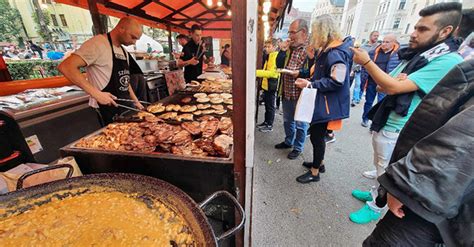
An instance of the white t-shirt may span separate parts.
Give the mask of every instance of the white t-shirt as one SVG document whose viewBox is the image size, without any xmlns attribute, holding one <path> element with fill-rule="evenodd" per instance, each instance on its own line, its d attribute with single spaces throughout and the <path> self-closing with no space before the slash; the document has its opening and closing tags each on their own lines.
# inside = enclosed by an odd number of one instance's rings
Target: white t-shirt
<svg viewBox="0 0 474 247">
<path fill-rule="evenodd" d="M 113 65 L 112 53 L 109 41 L 108 40 L 107 35 L 97 35 L 83 43 L 79 49 L 72 54 L 80 56 L 86 63 L 87 80 L 96 88 L 100 90 L 104 89 L 107 85 L 110 79 L 112 73 Z M 125 56 L 121 47 L 114 46 L 114 51 L 116 58 L 128 61 L 128 56 Z M 89 105 L 95 108 L 98 108 L 98 104 L 94 98 L 90 97 Z"/>
</svg>

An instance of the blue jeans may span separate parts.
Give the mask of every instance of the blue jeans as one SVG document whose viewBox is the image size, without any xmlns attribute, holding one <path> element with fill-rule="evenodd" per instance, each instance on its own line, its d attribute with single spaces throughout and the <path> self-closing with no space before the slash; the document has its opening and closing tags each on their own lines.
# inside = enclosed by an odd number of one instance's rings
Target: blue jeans
<svg viewBox="0 0 474 247">
<path fill-rule="evenodd" d="M 265 104 L 265 117 L 264 122 L 268 125 L 273 126 L 274 119 L 275 115 L 276 107 L 275 105 L 276 93 L 275 91 L 264 90 L 263 95 L 264 100 Z"/>
<path fill-rule="evenodd" d="M 283 114 L 285 135 L 285 143 L 288 145 L 292 145 L 296 151 L 302 152 L 304 150 L 304 146 L 308 128 L 309 128 L 309 124 L 307 123 L 296 121 L 295 122 L 294 117 L 297 101 L 298 100 L 290 100 L 283 98 L 282 101 Z"/>
<path fill-rule="evenodd" d="M 359 72 L 355 72 L 354 75 L 354 86 L 353 93 L 352 102 L 356 103 L 360 102 L 363 92 L 361 89 L 361 73 Z"/>
<path fill-rule="evenodd" d="M 366 90 L 366 94 L 364 107 L 364 111 L 362 116 L 362 120 L 364 121 L 368 121 L 368 113 L 372 107 L 376 96 L 377 96 L 377 102 L 380 102 L 385 96 L 386 95 L 382 93 L 378 93 L 376 90 L 376 86 L 377 86 L 374 82 L 370 82 L 369 80 Z"/>
</svg>

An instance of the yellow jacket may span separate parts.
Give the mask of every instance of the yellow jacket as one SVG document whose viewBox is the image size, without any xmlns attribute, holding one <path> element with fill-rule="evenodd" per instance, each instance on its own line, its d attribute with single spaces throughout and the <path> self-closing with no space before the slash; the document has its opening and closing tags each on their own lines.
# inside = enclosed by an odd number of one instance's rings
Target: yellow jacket
<svg viewBox="0 0 474 247">
<path fill-rule="evenodd" d="M 265 63 L 263 68 L 262 70 L 258 70 L 256 71 L 256 75 L 257 77 L 261 77 L 263 78 L 262 83 L 262 89 L 267 90 L 268 90 L 268 78 L 271 78 L 278 79 L 280 75 L 276 70 L 277 69 L 276 64 L 276 60 L 278 53 L 277 51 L 276 51 L 269 54 L 268 59 Z"/>
</svg>

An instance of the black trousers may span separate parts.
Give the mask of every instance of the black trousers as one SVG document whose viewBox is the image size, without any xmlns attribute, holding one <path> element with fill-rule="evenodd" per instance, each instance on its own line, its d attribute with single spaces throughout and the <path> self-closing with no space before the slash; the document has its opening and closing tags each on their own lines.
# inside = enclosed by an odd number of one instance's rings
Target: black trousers
<svg viewBox="0 0 474 247">
<path fill-rule="evenodd" d="M 309 130 L 310 134 L 310 138 L 313 148 L 313 160 L 312 167 L 318 169 L 321 165 L 321 164 L 324 159 L 326 145 L 325 138 L 327 132 L 327 128 L 328 122 L 324 122 L 326 123 L 319 123 L 313 124 L 311 125 Z"/>
<path fill-rule="evenodd" d="M 425 220 L 404 206 L 405 216 L 401 219 L 397 217 L 390 211 L 378 222 L 376 227 L 369 237 L 363 242 L 363 247 L 395 246 L 406 247 L 404 246 L 429 247 L 439 246 L 443 242 L 438 229 L 434 224 Z"/>
<path fill-rule="evenodd" d="M 276 91 L 263 91 L 263 95 L 265 106 L 265 118 L 264 122 L 268 124 L 266 125 L 273 125 L 275 114 L 276 108 L 275 104 L 276 95 Z"/>
</svg>

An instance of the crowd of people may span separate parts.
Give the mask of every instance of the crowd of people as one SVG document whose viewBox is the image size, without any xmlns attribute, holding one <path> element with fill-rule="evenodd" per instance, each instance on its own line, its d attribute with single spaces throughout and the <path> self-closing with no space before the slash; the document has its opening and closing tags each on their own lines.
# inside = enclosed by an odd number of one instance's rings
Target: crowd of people
<svg viewBox="0 0 474 247">
<path fill-rule="evenodd" d="M 297 182 L 304 184 L 321 181 L 320 173 L 325 173 L 325 154 L 326 144 L 335 139 L 332 131 L 342 129 L 342 120 L 349 117 L 350 108 L 359 104 L 365 92 L 365 101 L 360 125 L 371 128 L 374 169 L 363 173 L 366 178 L 376 179 L 372 187 L 364 190 L 354 189 L 351 195 L 363 202 L 365 206 L 349 215 L 350 220 L 358 224 L 366 224 L 377 220 L 385 214 L 373 232 L 364 242 L 363 246 L 432 246 L 443 243 L 449 246 L 472 246 L 474 242 L 474 220 L 472 212 L 474 205 L 474 170 L 472 165 L 474 137 L 473 66 L 473 9 L 462 11 L 461 3 L 440 3 L 426 7 L 419 12 L 420 17 L 411 34 L 408 44 L 401 44 L 394 33 L 385 33 L 379 43 L 380 32 L 375 31 L 371 33 L 367 43 L 361 45 L 351 37 L 343 37 L 335 20 L 329 14 L 316 17 L 310 30 L 306 21 L 302 19 L 293 20 L 289 28 L 287 41 L 269 40 L 265 42 L 264 67 L 256 73 L 262 80 L 261 85 L 265 107 L 264 121 L 256 127 L 263 133 L 272 131 L 278 99 L 282 100 L 284 140 L 275 145 L 275 149 L 289 149 L 288 158 L 295 159 L 303 152 L 305 141 L 308 134 L 313 148 L 313 160 L 301 164 L 309 170 L 296 178 Z M 295 112 L 303 89 L 309 87 L 317 90 L 311 122 L 294 121 Z M 352 98 L 349 90 L 353 84 Z"/>
<path fill-rule="evenodd" d="M 21 48 L 13 44 L 5 47 L 1 50 L 1 54 L 4 59 L 10 60 L 33 59 L 42 59 L 59 60 L 64 58 L 65 54 L 73 51 L 69 49 L 63 52 L 55 50 L 50 44 L 46 43 L 42 46 L 39 45 L 30 40 L 26 41 L 23 47 Z"/>
</svg>

